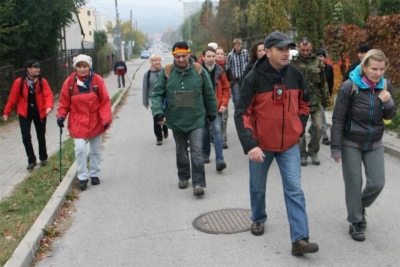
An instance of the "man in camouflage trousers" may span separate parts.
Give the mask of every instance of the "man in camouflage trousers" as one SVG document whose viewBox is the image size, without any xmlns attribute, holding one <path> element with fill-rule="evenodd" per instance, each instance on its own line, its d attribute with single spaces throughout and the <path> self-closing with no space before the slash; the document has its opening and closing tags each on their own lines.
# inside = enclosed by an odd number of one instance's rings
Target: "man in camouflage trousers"
<svg viewBox="0 0 400 267">
<path fill-rule="evenodd" d="M 292 60 L 291 63 L 299 68 L 303 74 L 305 78 L 311 98 L 311 106 L 310 115 L 312 122 L 312 128 L 310 132 L 311 139 L 308 145 L 308 153 L 306 150 L 306 141 L 305 134 L 302 135 L 299 140 L 301 156 L 301 166 L 307 166 L 307 157 L 311 156 L 312 164 L 319 165 L 320 161 L 318 157 L 318 153 L 320 148 L 319 140 L 321 139 L 322 129 L 322 113 L 325 110 L 321 107 L 327 108 L 330 104 L 330 97 L 327 83 L 324 70 L 324 63 L 312 51 L 313 46 L 308 37 L 302 37 L 299 44 L 299 55 Z"/>
</svg>

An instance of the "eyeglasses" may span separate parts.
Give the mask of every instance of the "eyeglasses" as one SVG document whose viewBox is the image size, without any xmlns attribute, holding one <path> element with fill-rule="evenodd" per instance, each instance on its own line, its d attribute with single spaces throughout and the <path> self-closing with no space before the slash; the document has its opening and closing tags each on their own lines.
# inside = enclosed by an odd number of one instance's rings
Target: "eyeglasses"
<svg viewBox="0 0 400 267">
<path fill-rule="evenodd" d="M 184 59 L 189 56 L 187 55 L 174 55 L 175 60 L 176 59 L 180 59 L 180 58 Z"/>
</svg>

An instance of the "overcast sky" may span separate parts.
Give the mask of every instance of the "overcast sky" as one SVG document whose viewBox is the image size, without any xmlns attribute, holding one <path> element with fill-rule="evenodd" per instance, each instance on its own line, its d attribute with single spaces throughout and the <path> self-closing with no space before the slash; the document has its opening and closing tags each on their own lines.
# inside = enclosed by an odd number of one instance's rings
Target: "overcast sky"
<svg viewBox="0 0 400 267">
<path fill-rule="evenodd" d="M 138 29 L 148 34 L 159 33 L 163 33 L 170 27 L 175 30 L 182 24 L 183 18 L 183 3 L 177 0 L 145 0 L 141 1 L 135 0 L 117 0 L 119 19 L 123 21 L 127 21 L 130 20 L 130 11 L 132 10 L 133 22 L 137 21 Z M 115 0 L 89 0 L 85 6 L 96 8 L 96 14 L 107 14 L 110 19 L 115 20 L 116 16 Z M 188 3 L 192 1 L 184 1 Z"/>
</svg>

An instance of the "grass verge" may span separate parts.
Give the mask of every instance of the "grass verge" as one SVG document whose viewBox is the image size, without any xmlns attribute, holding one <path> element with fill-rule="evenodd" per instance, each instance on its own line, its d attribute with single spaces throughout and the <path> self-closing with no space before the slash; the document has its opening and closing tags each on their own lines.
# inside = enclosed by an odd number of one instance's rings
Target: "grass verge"
<svg viewBox="0 0 400 267">
<path fill-rule="evenodd" d="M 44 208 L 60 183 L 60 161 L 59 152 L 48 158 L 48 164 L 44 167 L 36 167 L 34 171 L 22 182 L 16 186 L 10 196 L 4 199 L 0 203 L 0 227 L 1 231 L 0 242 L 0 266 L 4 266 L 11 256 Z M 62 174 L 65 175 L 75 160 L 74 149 L 74 142 L 73 138 L 69 138 L 63 142 L 62 149 Z M 46 253 L 48 247 L 51 242 L 50 240 L 58 236 L 59 230 L 51 225 L 48 229 L 44 229 L 45 236 L 42 241 L 38 253 Z M 59 214 L 63 217 L 64 210 L 68 210 L 72 200 L 78 198 L 74 188 L 67 197 L 67 200 Z M 112 96 L 111 103 L 113 105 L 123 91 L 121 90 Z M 60 217 L 55 220 L 63 220 Z"/>
<path fill-rule="evenodd" d="M 0 229 L 3 231 L 0 239 L 0 266 L 4 266 L 25 235 L 29 230 L 53 194 L 60 182 L 59 176 L 60 172 L 59 154 L 58 153 L 48 158 L 48 165 L 44 167 L 37 167 L 25 180 L 15 187 L 12 194 L 7 198 L 0 202 Z M 75 159 L 74 154 L 74 143 L 71 137 L 63 143 L 62 154 L 62 173 L 66 174 Z"/>
</svg>

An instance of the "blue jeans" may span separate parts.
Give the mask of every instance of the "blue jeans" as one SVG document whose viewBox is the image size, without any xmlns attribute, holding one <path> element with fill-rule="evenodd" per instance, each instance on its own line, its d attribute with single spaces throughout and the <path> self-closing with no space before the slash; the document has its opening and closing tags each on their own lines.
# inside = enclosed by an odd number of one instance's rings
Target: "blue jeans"
<svg viewBox="0 0 400 267">
<path fill-rule="evenodd" d="M 276 159 L 281 173 L 284 195 L 290 230 L 291 242 L 294 243 L 304 238 L 308 239 L 309 235 L 308 222 L 305 204 L 305 199 L 304 194 L 301 188 L 301 170 L 299 146 L 298 143 L 285 151 L 281 152 L 263 151 L 265 157 L 263 162 L 255 162 L 250 160 L 249 164 L 250 174 L 250 194 L 252 214 L 251 219 L 255 222 L 265 222 L 267 218 L 265 197 L 266 189 L 267 176 L 269 168 L 274 158 Z"/>
<path fill-rule="evenodd" d="M 232 99 L 233 104 L 234 102 L 234 107 L 236 107 L 237 102 L 240 96 L 240 89 L 241 83 L 237 81 L 231 89 Z"/>
<path fill-rule="evenodd" d="M 222 114 L 218 113 L 215 120 L 214 121 L 210 123 L 206 120 L 203 135 L 203 141 L 202 139 L 203 144 L 202 149 L 204 158 L 209 158 L 211 150 L 210 147 L 210 131 L 209 129 L 211 124 L 214 145 L 216 157 L 216 162 L 217 164 L 223 161 L 224 161 L 223 155 L 222 136 Z"/>
<path fill-rule="evenodd" d="M 178 176 L 179 180 L 189 180 L 192 176 L 192 181 L 193 187 L 197 185 L 202 187 L 206 187 L 204 161 L 202 153 L 202 144 L 203 128 L 199 128 L 187 133 L 174 130 L 172 131 L 176 145 L 176 155 L 178 172 Z M 187 142 L 189 139 L 190 151 L 190 162 L 189 159 L 189 153 L 187 149 Z M 192 169 L 189 168 L 192 166 Z"/>
</svg>

